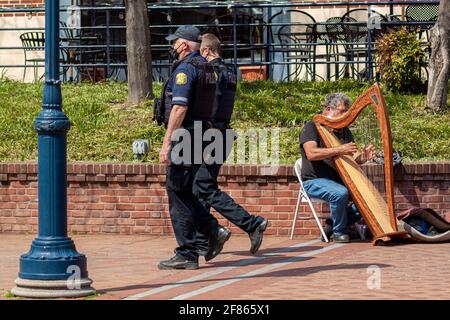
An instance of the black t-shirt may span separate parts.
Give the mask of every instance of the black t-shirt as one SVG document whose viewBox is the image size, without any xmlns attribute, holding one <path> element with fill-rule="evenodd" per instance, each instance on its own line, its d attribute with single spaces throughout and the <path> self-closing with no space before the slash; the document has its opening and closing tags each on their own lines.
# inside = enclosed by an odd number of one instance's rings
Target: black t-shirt
<svg viewBox="0 0 450 320">
<path fill-rule="evenodd" d="M 319 148 L 326 148 L 322 141 L 313 121 L 310 121 L 306 123 L 301 132 L 300 139 L 300 148 L 302 159 L 301 177 L 303 181 L 319 178 L 325 178 L 333 180 L 339 183 L 343 183 L 337 172 L 331 158 L 315 161 L 311 161 L 307 159 L 303 146 L 303 143 L 310 141 L 316 141 Z M 355 141 L 351 132 L 347 127 L 334 132 L 336 136 L 343 144 Z"/>
</svg>

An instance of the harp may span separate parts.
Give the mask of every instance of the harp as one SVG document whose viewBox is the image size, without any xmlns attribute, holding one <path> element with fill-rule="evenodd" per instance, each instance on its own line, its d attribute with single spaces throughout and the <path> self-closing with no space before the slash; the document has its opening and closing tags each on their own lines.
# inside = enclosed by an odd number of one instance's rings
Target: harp
<svg viewBox="0 0 450 320">
<path fill-rule="evenodd" d="M 398 230 L 394 208 L 394 186 L 392 140 L 388 114 L 386 107 L 385 102 L 378 84 L 374 84 L 356 100 L 347 112 L 343 115 L 334 119 L 331 119 L 322 115 L 317 115 L 313 118 L 318 132 L 323 142 L 326 147 L 335 147 L 341 145 L 340 141 L 334 134 L 331 129 L 340 129 L 349 126 L 358 116 L 365 107 L 372 105 L 374 109 L 381 134 L 382 145 L 384 154 L 384 172 L 386 196 L 386 201 L 369 178 L 351 156 L 336 156 L 333 160 L 337 170 L 374 237 L 373 244 L 376 245 L 382 242 L 390 241 L 394 238 L 406 238 L 408 233 Z"/>
</svg>

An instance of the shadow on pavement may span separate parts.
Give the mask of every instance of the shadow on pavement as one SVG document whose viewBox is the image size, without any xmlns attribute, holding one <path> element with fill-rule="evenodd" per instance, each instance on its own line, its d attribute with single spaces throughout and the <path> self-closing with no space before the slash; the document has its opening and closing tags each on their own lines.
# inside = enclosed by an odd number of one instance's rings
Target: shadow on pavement
<svg viewBox="0 0 450 320">
<path fill-rule="evenodd" d="M 274 277 L 303 277 L 315 273 L 333 270 L 358 269 L 366 269 L 374 263 L 344 264 L 338 264 L 321 266 L 301 267 L 289 269 L 272 271 L 257 275 L 252 275 L 248 276 L 244 275 L 238 275 L 230 277 L 214 277 L 205 279 L 190 281 L 186 281 L 182 284 L 194 284 L 203 283 L 207 285 L 209 283 L 229 280 Z M 121 291 L 136 290 L 142 289 L 144 290 L 148 290 L 168 285 L 173 285 L 180 281 L 175 282 L 159 283 L 149 284 L 133 285 L 121 287 L 109 288 L 98 290 L 99 294 L 104 294 Z M 307 261 L 315 257 L 296 257 L 274 256 L 270 256 L 269 259 L 262 259 L 256 263 L 270 264 L 283 262 L 289 259 L 289 263 L 293 263 L 303 261 Z M 224 267 L 241 266 L 251 265 L 253 259 L 245 259 L 249 261 L 247 264 L 245 260 L 233 261 L 228 261 L 218 262 L 202 268 L 204 270 L 208 270 L 211 268 Z M 383 268 L 391 267 L 391 265 L 385 264 L 377 264 L 378 267 Z"/>
<path fill-rule="evenodd" d="M 301 252 L 317 250 L 323 248 L 320 246 L 307 246 L 303 247 L 296 247 L 298 248 L 290 247 L 271 248 L 265 249 L 260 249 L 255 255 L 251 254 L 249 250 L 243 251 L 222 251 L 221 255 L 222 254 L 228 254 L 241 256 L 256 257 L 264 256 L 264 255 L 268 253 L 272 254 L 269 256 L 274 257 L 278 256 L 285 257 L 281 254 L 289 252 Z"/>
</svg>

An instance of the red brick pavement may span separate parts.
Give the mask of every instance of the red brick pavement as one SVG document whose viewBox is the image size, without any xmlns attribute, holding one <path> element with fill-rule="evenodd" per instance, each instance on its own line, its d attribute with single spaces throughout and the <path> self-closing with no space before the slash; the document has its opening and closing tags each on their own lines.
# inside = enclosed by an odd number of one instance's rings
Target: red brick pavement
<svg viewBox="0 0 450 320">
<path fill-rule="evenodd" d="M 158 261 L 171 256 L 175 240 L 169 237 L 102 235 L 74 236 L 78 251 L 87 255 L 90 276 L 94 281 L 93 285 L 101 295 L 95 299 L 123 299 L 129 297 L 144 299 L 431 299 L 450 299 L 450 244 L 414 244 L 374 247 L 369 243 L 358 242 L 344 245 L 326 244 L 319 241 L 303 240 L 290 240 L 278 237 L 265 237 L 261 251 L 256 257 L 248 253 L 249 241 L 247 237 L 234 235 L 226 244 L 223 253 L 210 263 L 201 262 L 201 269 L 191 271 L 165 271 L 156 269 Z M 27 252 L 33 236 L 0 234 L 0 293 L 3 299 L 6 292 L 14 286 L 13 282 L 17 275 L 20 254 Z M 375 276 L 379 273 L 380 282 Z"/>
</svg>

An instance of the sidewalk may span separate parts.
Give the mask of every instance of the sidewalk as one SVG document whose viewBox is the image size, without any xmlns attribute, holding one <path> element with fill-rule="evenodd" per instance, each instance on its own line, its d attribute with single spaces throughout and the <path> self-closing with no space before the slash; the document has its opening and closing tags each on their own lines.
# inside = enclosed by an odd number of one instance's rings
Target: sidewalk
<svg viewBox="0 0 450 320">
<path fill-rule="evenodd" d="M 96 299 L 283 299 L 450 299 L 450 244 L 412 244 L 392 246 L 374 247 L 369 243 L 358 242 L 347 244 L 326 244 L 316 240 L 290 240 L 280 237 L 265 237 L 261 250 L 255 257 L 248 252 L 249 242 L 248 237 L 233 235 L 226 244 L 223 253 L 207 264 L 201 257 L 200 269 L 191 271 L 172 271 L 158 270 L 157 265 L 160 260 L 171 257 L 176 243 L 173 237 L 165 237 L 102 235 L 73 236 L 78 251 L 87 255 L 89 275 L 94 281 L 93 286 L 99 294 Z M 6 299 L 5 294 L 12 288 L 19 269 L 19 258 L 21 254 L 27 252 L 34 236 L 0 234 L 0 299 Z"/>
</svg>

